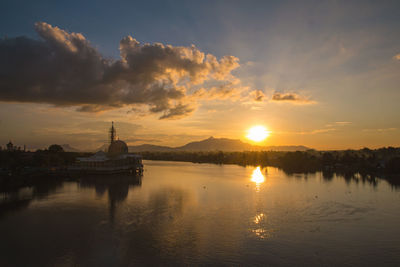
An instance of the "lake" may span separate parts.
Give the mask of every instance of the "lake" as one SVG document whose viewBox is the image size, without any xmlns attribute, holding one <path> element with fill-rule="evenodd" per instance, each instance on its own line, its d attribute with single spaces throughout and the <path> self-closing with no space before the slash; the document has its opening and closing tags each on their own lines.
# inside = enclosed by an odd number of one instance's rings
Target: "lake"
<svg viewBox="0 0 400 267">
<path fill-rule="evenodd" d="M 0 266 L 99 266 L 216 265 L 241 266 L 246 265 L 299 266 L 400 266 L 400 191 L 384 180 L 365 180 L 360 177 L 346 178 L 340 176 L 324 177 L 321 173 L 288 175 L 276 168 L 244 167 L 229 165 L 197 164 L 180 162 L 144 161 L 145 170 L 142 178 L 116 177 L 112 180 L 103 179 L 62 182 L 40 185 L 0 195 Z"/>
</svg>

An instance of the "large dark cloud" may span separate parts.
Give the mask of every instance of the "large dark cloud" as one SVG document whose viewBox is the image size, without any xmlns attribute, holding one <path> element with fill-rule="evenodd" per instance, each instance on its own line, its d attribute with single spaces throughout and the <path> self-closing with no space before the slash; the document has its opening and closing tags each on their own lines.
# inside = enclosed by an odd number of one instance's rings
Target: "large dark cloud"
<svg viewBox="0 0 400 267">
<path fill-rule="evenodd" d="M 161 118 L 174 118 L 186 115 L 194 110 L 196 93 L 194 88 L 201 87 L 201 90 L 209 90 L 203 84 L 219 83 L 219 86 L 210 86 L 210 90 L 214 90 L 212 96 L 219 95 L 214 91 L 221 87 L 222 95 L 227 95 L 225 84 L 229 85 L 230 90 L 238 90 L 230 86 L 237 80 L 230 72 L 239 66 L 238 59 L 232 56 L 225 56 L 218 60 L 215 56 L 201 52 L 195 47 L 176 47 L 159 43 L 142 45 L 129 35 L 120 41 L 120 60 L 105 59 L 80 33 L 69 33 L 63 30 L 43 22 L 37 22 L 35 28 L 41 39 L 37 40 L 25 37 L 0 39 L 0 101 L 9 101 L 43 103 L 48 103 L 61 106 L 77 106 L 79 111 L 95 112 L 130 105 L 147 105 L 149 111 L 155 113 L 161 113 Z"/>
</svg>

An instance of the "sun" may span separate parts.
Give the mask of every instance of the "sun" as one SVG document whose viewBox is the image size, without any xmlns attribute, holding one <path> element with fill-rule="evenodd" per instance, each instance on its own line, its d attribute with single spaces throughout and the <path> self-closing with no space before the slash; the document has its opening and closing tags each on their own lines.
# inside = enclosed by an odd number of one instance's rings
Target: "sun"
<svg viewBox="0 0 400 267">
<path fill-rule="evenodd" d="M 263 126 L 257 125 L 259 126 L 254 126 L 248 130 L 248 134 L 245 136 L 249 139 L 255 142 L 260 142 L 264 140 L 269 136 L 270 132 Z"/>
</svg>

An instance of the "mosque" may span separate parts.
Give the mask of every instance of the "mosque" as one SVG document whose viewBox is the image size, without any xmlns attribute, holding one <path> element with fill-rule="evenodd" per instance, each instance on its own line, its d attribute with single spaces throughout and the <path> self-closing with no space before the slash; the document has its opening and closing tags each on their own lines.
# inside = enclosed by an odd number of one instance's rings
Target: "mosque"
<svg viewBox="0 0 400 267">
<path fill-rule="evenodd" d="M 116 130 L 112 121 L 112 125 L 109 131 L 110 139 L 110 143 L 107 152 L 101 151 L 96 152 L 95 154 L 89 157 L 78 157 L 75 163 L 67 169 L 73 172 L 93 174 L 113 174 L 124 173 L 137 174 L 141 175 L 143 172 L 142 156 L 128 153 L 128 147 L 125 142 L 116 138 Z"/>
</svg>

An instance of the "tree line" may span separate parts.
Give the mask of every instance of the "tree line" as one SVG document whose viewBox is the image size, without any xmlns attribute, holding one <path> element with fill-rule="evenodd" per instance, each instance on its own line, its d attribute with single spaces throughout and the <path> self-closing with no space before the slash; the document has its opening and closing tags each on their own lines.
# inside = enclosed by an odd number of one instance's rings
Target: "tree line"
<svg viewBox="0 0 400 267">
<path fill-rule="evenodd" d="M 277 167 L 288 173 L 314 173 L 320 171 L 328 176 L 334 173 L 345 175 L 353 175 L 355 174 L 380 176 L 385 175 L 400 182 L 400 148 L 387 147 L 373 150 L 366 148 L 359 150 L 329 151 L 318 151 L 314 150 L 290 152 L 264 151 L 226 152 L 220 151 L 198 152 L 181 151 L 177 152 L 140 152 L 144 159 L 151 160 L 183 161 L 197 163 L 234 164 L 244 166 L 248 165 L 257 166 L 268 166 Z"/>
</svg>

